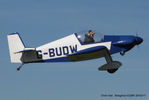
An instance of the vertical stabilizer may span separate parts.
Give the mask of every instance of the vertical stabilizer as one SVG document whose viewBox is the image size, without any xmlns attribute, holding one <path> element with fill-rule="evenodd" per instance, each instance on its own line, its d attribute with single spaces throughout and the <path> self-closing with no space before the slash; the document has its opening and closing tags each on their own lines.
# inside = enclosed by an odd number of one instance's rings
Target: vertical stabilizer
<svg viewBox="0 0 149 100">
<path fill-rule="evenodd" d="M 8 35 L 7 34 L 8 42 L 9 50 L 11 62 L 14 63 L 21 63 L 21 59 L 20 61 L 22 54 L 23 53 L 16 53 L 24 49 L 25 47 L 19 35 L 19 33 L 12 33 Z"/>
</svg>

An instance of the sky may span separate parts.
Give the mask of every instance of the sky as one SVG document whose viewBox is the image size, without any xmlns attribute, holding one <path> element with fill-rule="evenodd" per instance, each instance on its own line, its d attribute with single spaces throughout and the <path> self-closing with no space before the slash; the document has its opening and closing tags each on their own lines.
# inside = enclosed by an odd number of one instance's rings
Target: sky
<svg viewBox="0 0 149 100">
<path fill-rule="evenodd" d="M 0 0 L 0 43 L 1 49 L 0 56 L 0 100 L 43 100 L 112 100 L 141 100 L 139 99 L 145 100 L 149 99 L 149 82 L 148 75 L 149 77 L 148 54 L 149 46 L 148 44 L 149 32 L 148 28 L 149 24 L 149 0 Z M 16 71 L 16 68 L 21 64 L 14 64 L 10 63 L 9 53 L 8 46 L 7 38 L 7 34 L 15 32 L 19 32 L 24 42 L 27 47 L 37 47 L 44 44 L 66 36 L 78 31 L 92 29 L 107 35 L 136 35 L 136 33 L 145 40 L 139 47 L 135 47 L 124 56 L 117 54 L 112 55 L 113 59 L 119 61 L 123 63 L 122 67 L 114 74 L 110 74 L 104 71 L 98 71 L 98 67 L 106 63 L 104 58 L 80 62 L 72 63 L 48 63 L 28 64 L 24 65 L 20 72 Z M 132 94 L 146 94 L 142 97 L 108 97 L 100 96 L 104 94 L 107 95 L 123 94 L 121 95 Z"/>
</svg>

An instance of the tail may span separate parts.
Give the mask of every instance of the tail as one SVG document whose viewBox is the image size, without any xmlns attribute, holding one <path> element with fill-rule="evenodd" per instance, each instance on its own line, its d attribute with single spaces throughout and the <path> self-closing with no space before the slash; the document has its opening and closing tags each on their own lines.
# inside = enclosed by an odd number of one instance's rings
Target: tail
<svg viewBox="0 0 149 100">
<path fill-rule="evenodd" d="M 8 42 L 10 57 L 10 59 L 12 63 L 22 63 L 21 60 L 22 53 L 16 53 L 23 50 L 24 50 L 25 47 L 19 35 L 19 33 L 12 33 L 8 35 L 7 34 Z"/>
</svg>

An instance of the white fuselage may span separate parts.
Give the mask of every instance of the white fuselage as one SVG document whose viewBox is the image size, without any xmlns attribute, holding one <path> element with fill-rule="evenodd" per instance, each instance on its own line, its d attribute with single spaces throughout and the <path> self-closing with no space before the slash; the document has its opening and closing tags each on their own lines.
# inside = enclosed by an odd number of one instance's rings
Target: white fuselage
<svg viewBox="0 0 149 100">
<path fill-rule="evenodd" d="M 69 55 L 73 54 L 82 50 L 92 48 L 98 46 L 105 46 L 109 51 L 111 47 L 111 42 L 94 43 L 90 44 L 84 44 L 82 45 L 75 34 L 73 34 L 68 36 L 67 36 L 63 38 L 57 40 L 46 44 L 36 48 L 37 51 L 39 51 L 38 53 L 42 56 L 42 60 L 47 60 L 65 57 Z"/>
</svg>

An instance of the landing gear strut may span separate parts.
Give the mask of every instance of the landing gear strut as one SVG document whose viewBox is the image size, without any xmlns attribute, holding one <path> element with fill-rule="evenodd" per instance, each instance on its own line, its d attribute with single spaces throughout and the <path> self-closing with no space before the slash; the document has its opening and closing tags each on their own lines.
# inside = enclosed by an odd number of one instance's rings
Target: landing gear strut
<svg viewBox="0 0 149 100">
<path fill-rule="evenodd" d="M 23 62 L 17 69 L 17 71 L 21 71 L 20 70 L 24 64 Z"/>
</svg>

